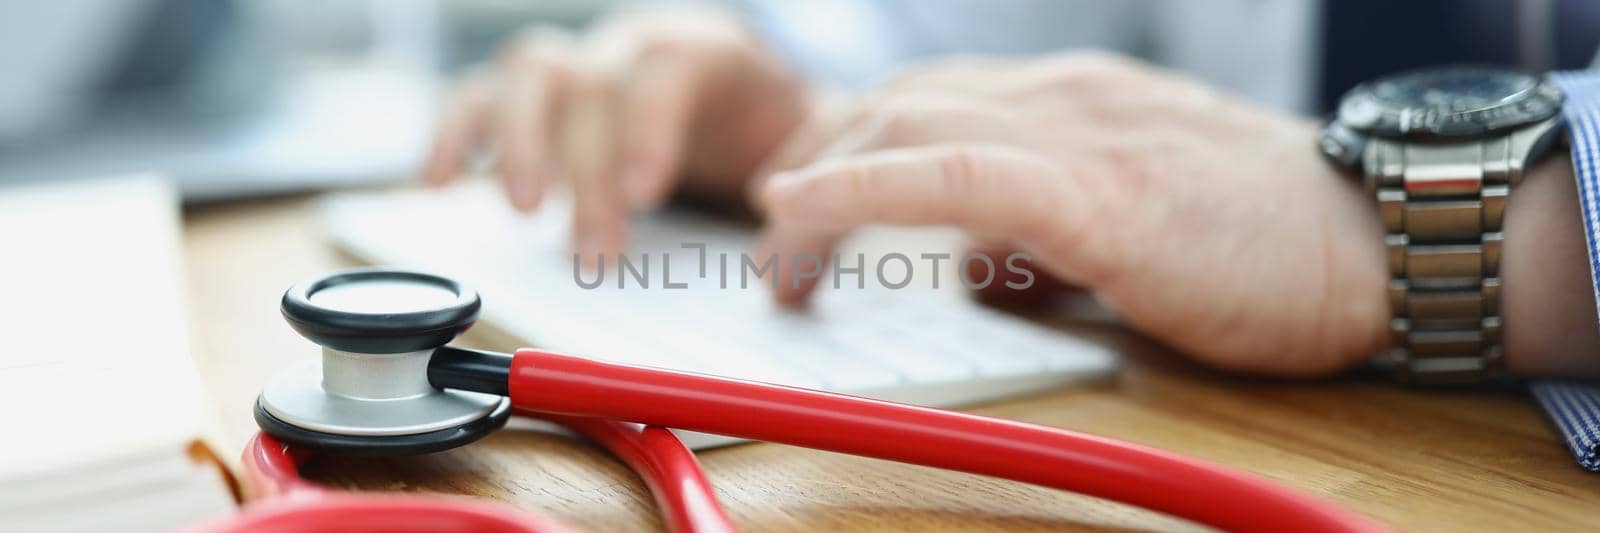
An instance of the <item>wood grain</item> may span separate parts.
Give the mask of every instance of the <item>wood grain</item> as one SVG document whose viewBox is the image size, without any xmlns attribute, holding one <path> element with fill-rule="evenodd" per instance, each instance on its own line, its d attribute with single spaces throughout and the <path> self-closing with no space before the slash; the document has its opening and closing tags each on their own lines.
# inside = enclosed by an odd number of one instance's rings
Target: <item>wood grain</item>
<svg viewBox="0 0 1600 533">
<path fill-rule="evenodd" d="M 1404 390 L 1375 379 L 1356 377 L 1320 382 L 1284 382 L 1228 376 L 1193 366 L 1163 348 L 1113 324 L 1053 319 L 1050 323 L 1099 340 L 1125 354 L 1130 365 L 1115 381 L 1022 398 L 979 408 L 976 412 L 1098 434 L 1167 449 L 1243 469 L 1350 506 L 1409 531 L 1600 530 L 1600 477 L 1578 469 L 1534 404 L 1521 393 L 1453 393 Z M 748 531 L 823 530 L 1174 530 L 1194 528 L 1185 522 L 1117 504 L 998 480 L 770 444 L 750 444 L 701 453 L 700 458 L 736 524 Z M 348 263 L 322 242 L 304 196 L 194 208 L 186 212 L 185 251 L 195 350 L 214 395 L 225 407 L 226 437 L 237 449 L 256 430 L 250 418 L 251 401 L 268 376 L 286 361 L 315 353 L 315 348 L 284 326 L 276 305 L 282 290 L 296 281 Z M 366 490 L 430 491 L 495 498 L 596 531 L 660 529 L 651 500 L 632 473 L 593 447 L 571 438 L 516 425 L 472 446 L 430 456 L 381 460 L 323 459 L 308 466 L 307 475 L 332 484 Z"/>
</svg>

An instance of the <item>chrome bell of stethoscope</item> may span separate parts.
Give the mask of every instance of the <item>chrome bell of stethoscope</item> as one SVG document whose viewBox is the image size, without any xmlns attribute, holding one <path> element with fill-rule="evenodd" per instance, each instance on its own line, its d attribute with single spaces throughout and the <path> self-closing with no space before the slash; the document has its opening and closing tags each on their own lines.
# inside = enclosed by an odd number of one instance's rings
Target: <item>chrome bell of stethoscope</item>
<svg viewBox="0 0 1600 533">
<path fill-rule="evenodd" d="M 282 314 L 294 330 L 322 347 L 321 359 L 302 361 L 271 379 L 257 398 L 254 417 L 264 432 L 292 445 L 351 454 L 380 455 L 427 453 L 456 447 L 476 440 L 503 426 L 510 416 L 510 400 L 504 396 L 435 387 L 429 380 L 429 362 L 435 352 L 473 324 L 482 305 L 476 291 L 454 280 L 427 273 L 386 269 L 353 269 L 320 277 L 292 286 L 281 299 Z"/>
</svg>

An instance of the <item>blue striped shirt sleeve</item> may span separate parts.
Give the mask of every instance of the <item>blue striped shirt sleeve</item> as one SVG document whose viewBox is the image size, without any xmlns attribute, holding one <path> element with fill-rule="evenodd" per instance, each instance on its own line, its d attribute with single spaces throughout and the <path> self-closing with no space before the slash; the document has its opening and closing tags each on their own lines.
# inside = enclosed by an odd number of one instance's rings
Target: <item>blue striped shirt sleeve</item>
<svg viewBox="0 0 1600 533">
<path fill-rule="evenodd" d="M 1600 236 L 1600 169 L 1600 71 L 1577 71 L 1551 74 L 1552 79 L 1563 91 L 1566 97 L 1563 113 L 1568 131 L 1583 223 L 1596 304 L 1600 309 L 1600 247 L 1596 244 Z M 1591 471 L 1600 472 L 1600 383 L 1565 380 L 1545 380 L 1532 383 L 1530 389 L 1572 451 L 1579 465 Z"/>
</svg>

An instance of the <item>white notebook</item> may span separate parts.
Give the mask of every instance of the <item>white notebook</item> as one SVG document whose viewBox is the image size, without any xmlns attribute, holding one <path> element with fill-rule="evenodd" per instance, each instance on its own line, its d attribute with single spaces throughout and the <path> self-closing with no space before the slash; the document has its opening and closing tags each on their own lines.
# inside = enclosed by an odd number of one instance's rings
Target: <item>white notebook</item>
<svg viewBox="0 0 1600 533">
<path fill-rule="evenodd" d="M 0 531 L 162 531 L 232 511 L 236 501 L 216 444 L 217 410 L 205 391 L 190 357 L 184 316 L 176 197 L 165 182 L 153 176 L 0 188 L 0 270 L 6 285 L 0 319 L 8 347 L 0 354 L 0 422 L 7 426 L 0 444 Z"/>
<path fill-rule="evenodd" d="M 940 290 L 926 277 L 903 289 L 891 290 L 876 282 L 876 258 L 893 251 L 919 257 L 921 253 L 946 251 L 939 233 L 879 228 L 875 254 L 872 242 L 848 244 L 844 252 L 854 266 L 856 251 L 866 255 L 866 289 L 852 277 L 841 277 L 841 288 L 821 288 L 809 310 L 797 312 L 773 305 L 769 288 L 749 276 L 741 289 L 739 255 L 750 248 L 751 231 L 706 216 L 669 210 L 634 223 L 630 261 L 638 268 L 649 258 L 648 288 L 630 274 L 619 287 L 614 265 L 601 286 L 586 290 L 576 278 L 569 243 L 570 202 L 561 194 L 550 195 L 534 216 L 514 215 L 493 185 L 477 181 L 444 191 L 411 190 L 344 193 L 328 196 L 321 206 L 324 226 L 335 243 L 366 262 L 427 270 L 454 277 L 478 288 L 485 303 L 481 321 L 522 343 L 604 359 L 825 390 L 940 407 L 958 407 L 1105 377 L 1117 369 L 1118 359 L 1103 347 L 972 302 L 956 284 L 955 270 L 946 262 Z M 689 446 L 702 448 L 735 441 L 723 438 L 683 433 Z M 682 246 L 703 244 L 707 250 L 703 277 L 699 249 Z M 903 270 L 886 274 L 892 284 L 906 278 Z M 582 283 L 594 283 L 595 275 L 579 273 Z M 685 287 L 667 290 L 666 280 Z"/>
</svg>

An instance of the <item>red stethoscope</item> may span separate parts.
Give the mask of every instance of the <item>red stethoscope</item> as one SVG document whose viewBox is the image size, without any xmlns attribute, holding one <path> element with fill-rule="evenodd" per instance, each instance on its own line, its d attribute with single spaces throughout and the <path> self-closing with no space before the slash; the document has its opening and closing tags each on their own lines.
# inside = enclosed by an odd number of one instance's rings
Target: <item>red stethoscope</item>
<svg viewBox="0 0 1600 533">
<path fill-rule="evenodd" d="M 461 497 L 353 493 L 319 487 L 299 477 L 298 466 L 313 454 L 403 455 L 443 450 L 471 442 L 503 426 L 512 413 L 555 421 L 598 442 L 640 474 L 654 495 L 669 529 L 679 532 L 734 531 L 692 453 L 666 427 L 772 442 L 1016 480 L 1118 501 L 1231 531 L 1387 531 L 1379 522 L 1254 477 L 1159 450 L 1080 433 L 1019 422 L 804 389 L 598 361 L 532 349 L 509 355 L 444 346 L 475 321 L 481 303 L 475 291 L 449 278 L 414 271 L 359 269 L 339 272 L 294 286 L 283 296 L 283 314 L 295 330 L 324 347 L 322 361 L 309 361 L 272 379 L 256 402 L 256 419 L 263 431 L 246 447 L 242 473 L 252 500 L 240 514 L 194 527 L 198 531 L 570 531 L 560 523 L 497 504 Z"/>
</svg>

